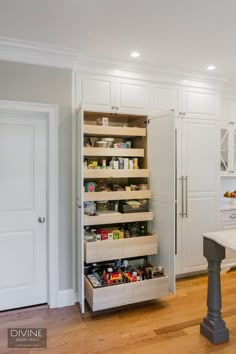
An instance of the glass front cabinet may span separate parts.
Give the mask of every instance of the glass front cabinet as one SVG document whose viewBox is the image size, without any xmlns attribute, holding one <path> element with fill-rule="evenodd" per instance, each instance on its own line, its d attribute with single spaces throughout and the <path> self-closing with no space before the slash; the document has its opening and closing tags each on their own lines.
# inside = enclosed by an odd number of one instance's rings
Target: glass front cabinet
<svg viewBox="0 0 236 354">
<path fill-rule="evenodd" d="M 232 122 L 225 123 L 221 124 L 220 131 L 220 167 L 221 175 L 226 176 L 236 175 L 236 123 Z"/>
</svg>

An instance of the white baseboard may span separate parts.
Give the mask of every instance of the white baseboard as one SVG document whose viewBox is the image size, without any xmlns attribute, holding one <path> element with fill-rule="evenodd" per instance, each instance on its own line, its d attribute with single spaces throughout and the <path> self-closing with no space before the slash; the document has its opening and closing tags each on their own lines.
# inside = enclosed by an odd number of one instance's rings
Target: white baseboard
<svg viewBox="0 0 236 354">
<path fill-rule="evenodd" d="M 75 294 L 74 289 L 67 289 L 65 290 L 60 290 L 58 293 L 58 302 L 57 306 L 58 308 L 60 307 L 73 306 L 75 303 Z"/>
<path fill-rule="evenodd" d="M 79 294 L 80 293 L 76 292 L 74 294 L 74 301 L 75 303 L 79 302 Z"/>
</svg>

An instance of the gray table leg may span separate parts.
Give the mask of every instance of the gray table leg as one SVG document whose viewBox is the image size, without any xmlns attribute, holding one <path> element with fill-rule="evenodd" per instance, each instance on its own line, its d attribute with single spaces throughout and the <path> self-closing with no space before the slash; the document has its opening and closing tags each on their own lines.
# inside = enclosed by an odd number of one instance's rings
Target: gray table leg
<svg viewBox="0 0 236 354">
<path fill-rule="evenodd" d="M 225 257 L 225 248 L 218 244 L 212 240 L 204 237 L 203 245 L 204 251 L 204 257 L 206 257 L 208 262 L 208 290 L 207 303 L 208 309 L 207 316 L 203 320 L 200 325 L 200 333 L 209 339 L 212 343 L 216 344 L 224 342 L 229 339 L 229 331 L 225 325 L 225 323 L 221 316 L 221 294 L 220 273 L 221 267 L 220 269 L 221 262 Z"/>
</svg>

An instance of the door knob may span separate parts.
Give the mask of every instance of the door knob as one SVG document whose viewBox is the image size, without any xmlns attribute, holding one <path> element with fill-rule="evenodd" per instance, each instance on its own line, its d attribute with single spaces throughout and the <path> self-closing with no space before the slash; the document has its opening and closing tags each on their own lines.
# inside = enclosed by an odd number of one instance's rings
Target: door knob
<svg viewBox="0 0 236 354">
<path fill-rule="evenodd" d="M 39 223 L 44 223 L 45 221 L 45 217 L 39 217 L 38 220 Z"/>
</svg>

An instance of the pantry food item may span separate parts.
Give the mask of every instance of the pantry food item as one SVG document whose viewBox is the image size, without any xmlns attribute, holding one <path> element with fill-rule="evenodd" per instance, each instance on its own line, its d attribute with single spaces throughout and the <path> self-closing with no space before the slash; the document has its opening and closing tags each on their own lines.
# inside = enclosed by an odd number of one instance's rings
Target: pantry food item
<svg viewBox="0 0 236 354">
<path fill-rule="evenodd" d="M 107 147 L 110 148 L 112 148 L 114 145 L 114 138 L 103 138 L 102 141 L 105 141 L 107 143 Z"/>
<path fill-rule="evenodd" d="M 100 117 L 102 118 L 98 118 L 96 122 L 98 126 L 99 125 L 108 126 L 109 122 L 109 118 L 107 117 Z"/>
<path fill-rule="evenodd" d="M 108 147 L 108 142 L 103 140 L 98 140 L 100 141 L 96 141 L 95 146 L 95 147 L 106 148 Z"/>
</svg>

